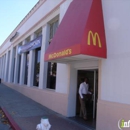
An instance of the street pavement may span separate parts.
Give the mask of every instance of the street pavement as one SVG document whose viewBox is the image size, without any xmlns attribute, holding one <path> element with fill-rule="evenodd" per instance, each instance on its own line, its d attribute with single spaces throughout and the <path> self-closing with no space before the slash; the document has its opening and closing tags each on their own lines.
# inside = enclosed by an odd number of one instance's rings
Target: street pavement
<svg viewBox="0 0 130 130">
<path fill-rule="evenodd" d="M 42 117 L 47 118 L 48 118 L 51 125 L 51 126 L 50 130 L 89 130 L 91 129 L 84 127 L 86 126 L 81 125 L 78 123 L 73 121 L 68 118 L 61 115 L 45 107 L 20 93 L 8 87 L 3 84 L 0 84 L 0 107 L 4 107 L 16 123 L 21 129 L 22 130 L 36 130 L 37 123 L 38 124 L 39 124 Z M 0 121 L 0 130 L 9 130 L 9 126 L 2 124 Z"/>
</svg>

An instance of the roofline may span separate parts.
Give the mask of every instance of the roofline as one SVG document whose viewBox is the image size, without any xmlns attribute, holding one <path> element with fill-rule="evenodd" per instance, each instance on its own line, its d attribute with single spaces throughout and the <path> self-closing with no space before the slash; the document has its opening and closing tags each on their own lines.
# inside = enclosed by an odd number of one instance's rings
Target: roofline
<svg viewBox="0 0 130 130">
<path fill-rule="evenodd" d="M 5 40 L 1 45 L 0 48 L 4 45 L 15 32 L 28 20 L 37 10 L 45 1 L 48 1 L 46 0 L 39 0 L 34 6 L 28 13 L 21 21 L 16 27 Z"/>
</svg>

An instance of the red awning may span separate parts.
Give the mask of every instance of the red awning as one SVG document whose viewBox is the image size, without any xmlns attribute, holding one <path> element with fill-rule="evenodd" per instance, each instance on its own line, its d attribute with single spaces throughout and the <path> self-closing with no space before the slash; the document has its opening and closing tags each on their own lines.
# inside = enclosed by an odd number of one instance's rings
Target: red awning
<svg viewBox="0 0 130 130">
<path fill-rule="evenodd" d="M 56 32 L 53 39 L 52 39 L 51 43 L 47 49 L 45 53 L 45 61 L 57 61 L 66 59 L 70 60 L 77 57 L 79 59 L 97 58 L 106 58 L 106 44 L 104 26 L 102 9 L 101 0 L 73 0 L 70 5 Z"/>
</svg>

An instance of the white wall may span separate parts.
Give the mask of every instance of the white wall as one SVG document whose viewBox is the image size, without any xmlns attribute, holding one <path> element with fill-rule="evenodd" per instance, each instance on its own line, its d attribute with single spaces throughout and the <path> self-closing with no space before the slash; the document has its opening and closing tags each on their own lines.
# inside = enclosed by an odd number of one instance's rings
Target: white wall
<svg viewBox="0 0 130 130">
<path fill-rule="evenodd" d="M 60 23 L 63 18 L 70 4 L 73 0 L 68 0 L 64 2 L 60 7 Z"/>
<path fill-rule="evenodd" d="M 68 98 L 68 108 L 67 115 L 70 117 L 72 117 L 76 115 L 76 102 L 77 96 L 76 98 L 77 94 L 77 70 L 71 66 L 70 65 L 70 69 L 69 72 L 70 70 L 70 75 L 69 80 L 70 78 L 69 83 L 70 83 L 69 86 L 68 93 L 69 91 Z"/>
<path fill-rule="evenodd" d="M 130 104 L 130 99 L 129 101 L 130 95 L 130 14 L 129 16 L 130 8 L 130 1 L 128 0 L 102 0 L 105 26 L 107 45 L 107 58 L 106 60 L 102 60 L 101 66 L 101 99 L 104 100 L 122 103 Z"/>
<path fill-rule="evenodd" d="M 68 91 L 70 83 L 70 65 L 66 64 L 57 64 L 57 68 L 56 83 L 56 92 L 68 94 Z"/>
</svg>

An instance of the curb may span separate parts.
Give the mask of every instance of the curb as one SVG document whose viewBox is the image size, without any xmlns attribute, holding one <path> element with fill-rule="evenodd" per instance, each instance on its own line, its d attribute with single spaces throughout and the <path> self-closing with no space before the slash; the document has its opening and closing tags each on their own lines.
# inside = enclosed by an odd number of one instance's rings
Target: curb
<svg viewBox="0 0 130 130">
<path fill-rule="evenodd" d="M 1 108 L 8 120 L 11 126 L 14 130 L 22 130 L 16 123 L 7 111 L 4 107 L 1 107 Z"/>
</svg>

